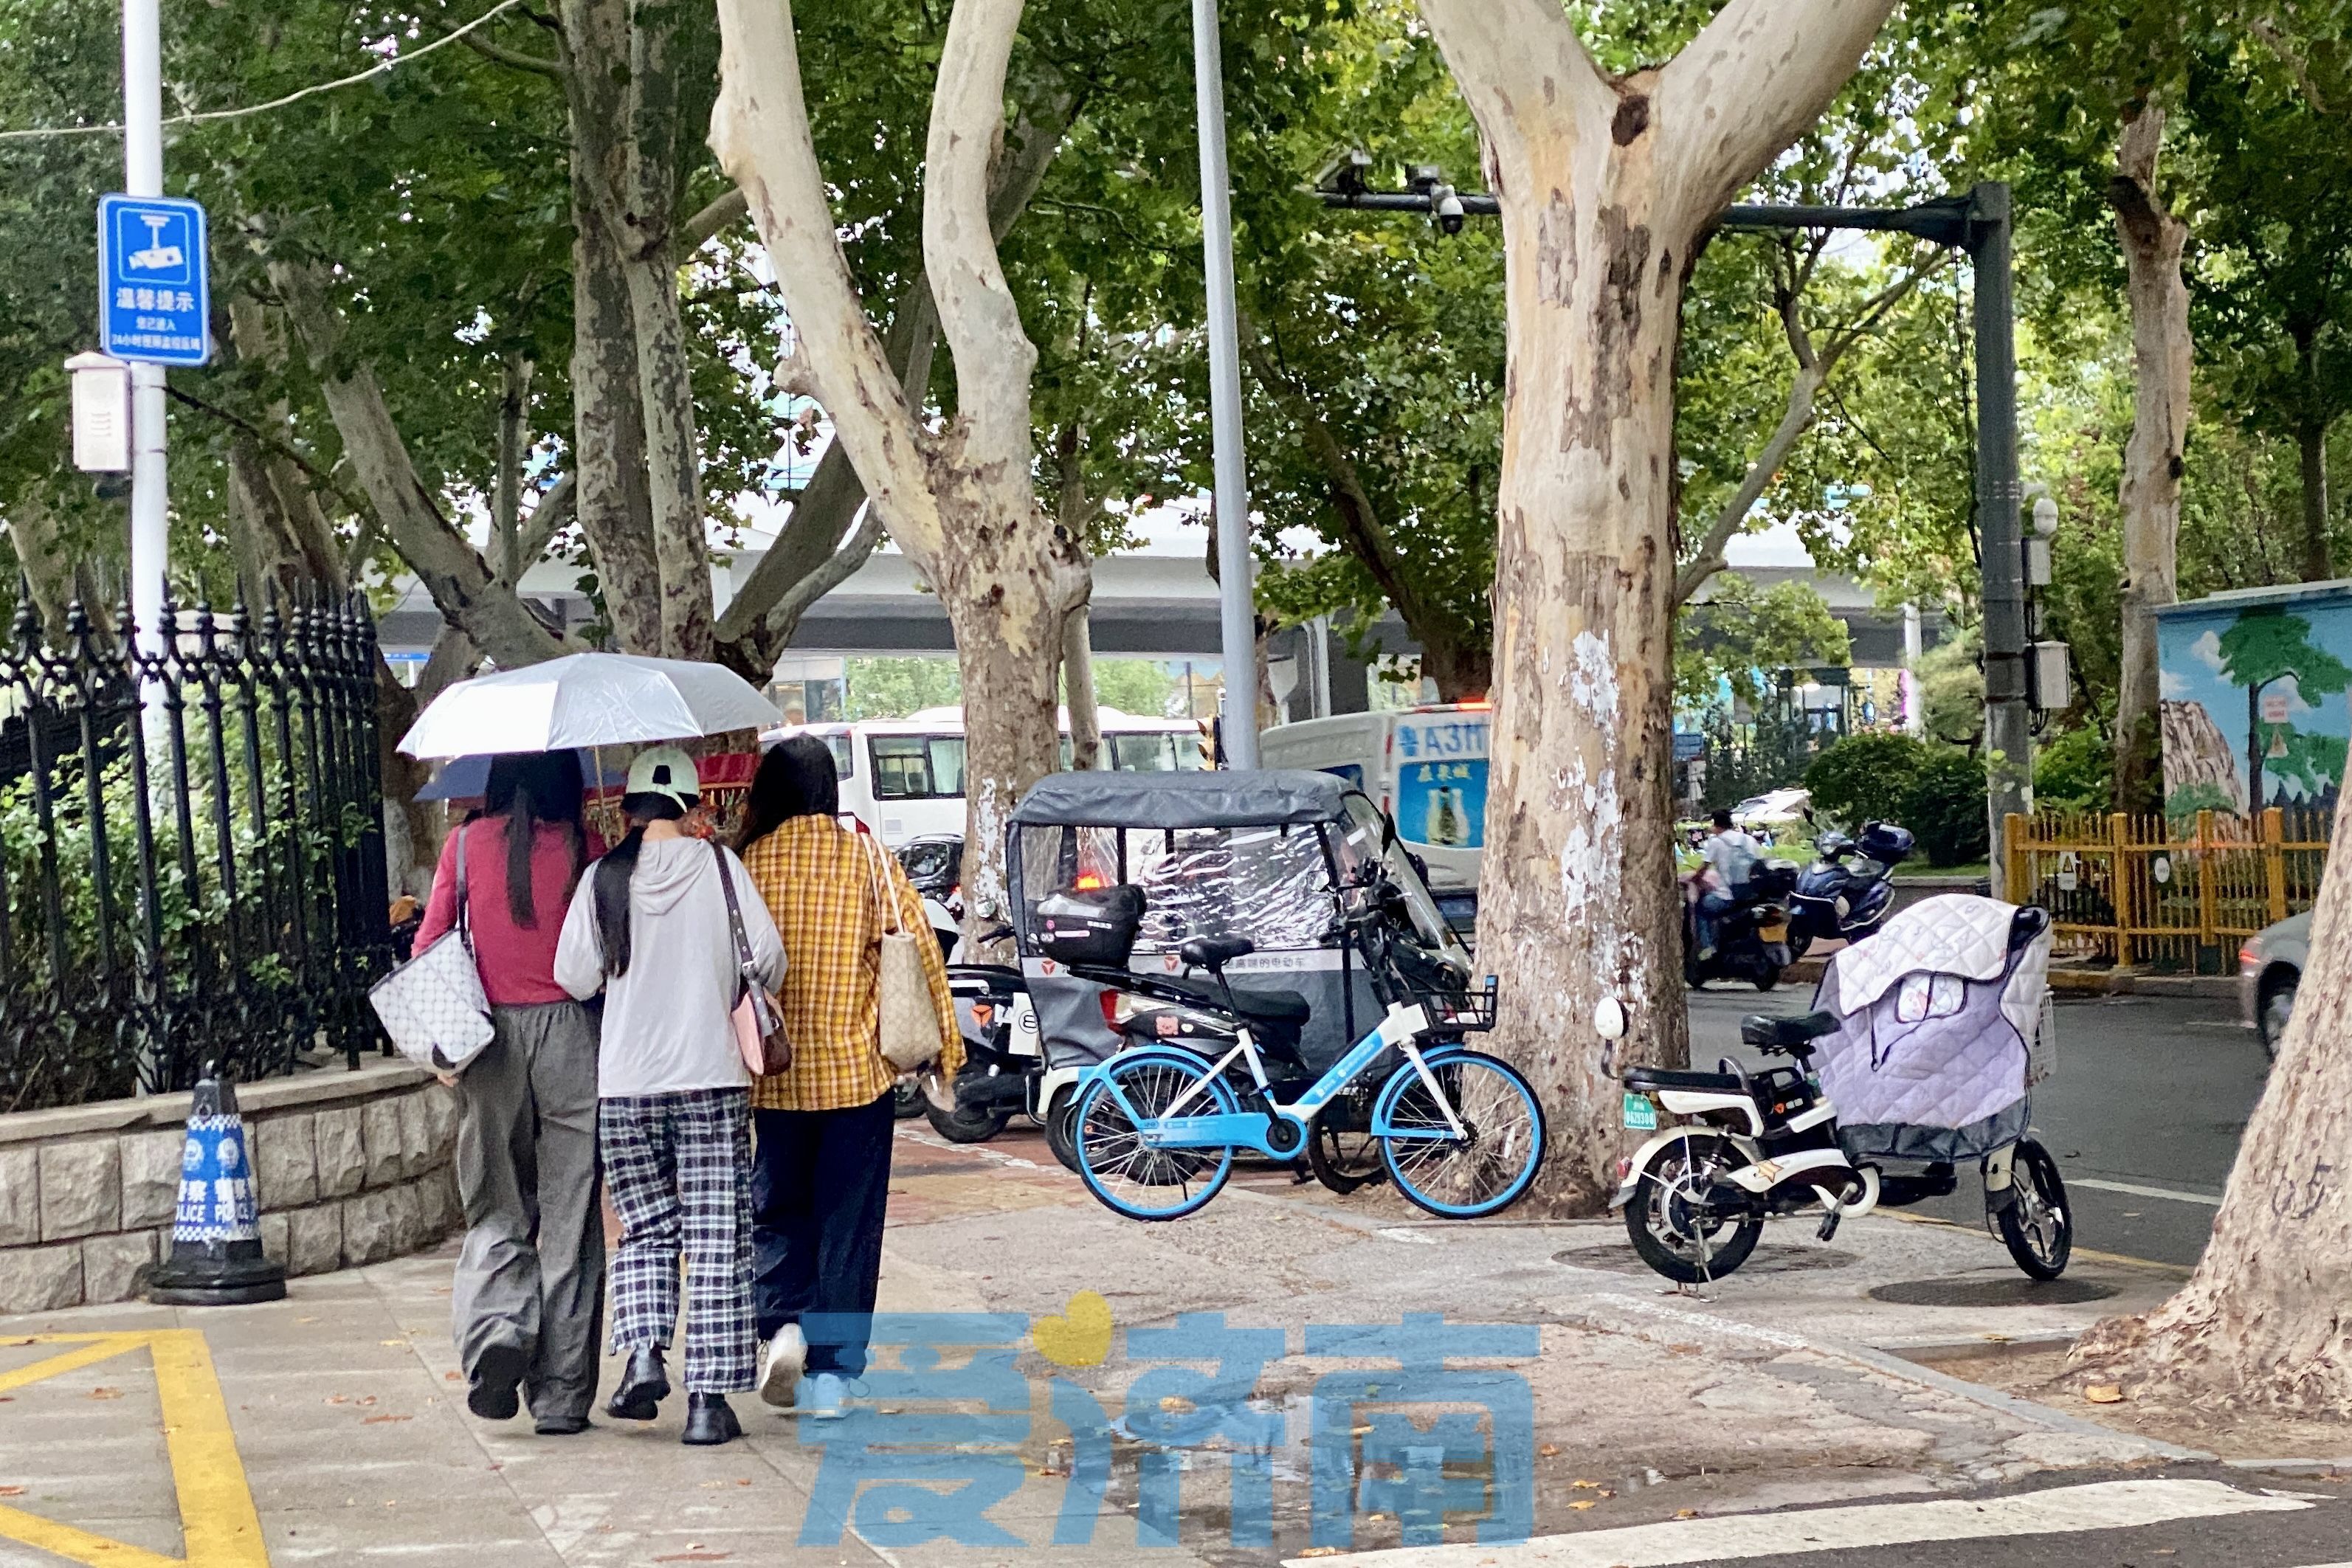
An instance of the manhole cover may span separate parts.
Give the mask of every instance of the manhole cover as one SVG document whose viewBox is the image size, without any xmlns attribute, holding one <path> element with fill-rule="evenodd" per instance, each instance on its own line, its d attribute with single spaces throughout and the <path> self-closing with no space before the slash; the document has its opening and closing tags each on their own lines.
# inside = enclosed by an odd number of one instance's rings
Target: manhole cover
<svg viewBox="0 0 2352 1568">
<path fill-rule="evenodd" d="M 1895 1282 L 1872 1288 L 1867 1293 L 1872 1299 L 1894 1304 L 1957 1307 L 1990 1307 L 2018 1305 L 2063 1305 L 2102 1300 L 2116 1294 L 2116 1287 L 2090 1281 L 2062 1279 L 2047 1282 L 2017 1277 L 1977 1280 L 1934 1279 Z"/>
<path fill-rule="evenodd" d="M 1842 1268 L 1856 1261 L 1856 1255 L 1838 1249 L 1817 1247 L 1788 1248 L 1764 1247 L 1756 1251 L 1737 1271 L 1742 1276 L 1801 1272 Z M 1653 1272 L 1630 1249 L 1596 1249 L 1566 1250 L 1554 1255 L 1554 1262 L 1584 1269 L 1646 1276 Z"/>
</svg>

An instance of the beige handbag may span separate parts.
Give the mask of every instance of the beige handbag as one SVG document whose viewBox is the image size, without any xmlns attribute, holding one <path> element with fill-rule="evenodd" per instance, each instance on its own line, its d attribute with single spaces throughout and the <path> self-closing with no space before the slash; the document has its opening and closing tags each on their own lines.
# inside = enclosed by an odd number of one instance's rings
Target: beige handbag
<svg viewBox="0 0 2352 1568">
<path fill-rule="evenodd" d="M 926 932 L 920 936 L 905 929 L 901 911 L 880 856 L 885 852 L 869 836 L 859 834 L 867 854 L 880 927 L 878 978 L 878 1049 L 887 1061 L 901 1072 L 912 1071 L 938 1059 L 944 1046 L 919 942 L 936 940 Z"/>
</svg>

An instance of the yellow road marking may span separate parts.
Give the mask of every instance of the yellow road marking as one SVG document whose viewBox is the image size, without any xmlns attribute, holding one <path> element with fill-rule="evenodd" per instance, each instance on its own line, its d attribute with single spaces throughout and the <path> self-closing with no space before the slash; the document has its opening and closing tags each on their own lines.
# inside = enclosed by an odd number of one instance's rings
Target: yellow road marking
<svg viewBox="0 0 2352 1568">
<path fill-rule="evenodd" d="M 199 1330 L 157 1330 L 100 1334 L 37 1335 L 34 1343 L 78 1343 L 79 1348 L 0 1375 L 0 1391 L 38 1382 L 142 1346 L 151 1352 L 186 1555 L 174 1559 L 0 1505 L 0 1538 L 17 1541 L 91 1568 L 268 1568 L 268 1553 L 209 1352 Z"/>
<path fill-rule="evenodd" d="M 33 1336 L 31 1343 L 61 1343 L 68 1341 L 89 1341 L 82 1347 L 0 1373 L 0 1393 L 5 1393 L 136 1349 L 147 1343 L 146 1334 L 121 1333 Z"/>
</svg>

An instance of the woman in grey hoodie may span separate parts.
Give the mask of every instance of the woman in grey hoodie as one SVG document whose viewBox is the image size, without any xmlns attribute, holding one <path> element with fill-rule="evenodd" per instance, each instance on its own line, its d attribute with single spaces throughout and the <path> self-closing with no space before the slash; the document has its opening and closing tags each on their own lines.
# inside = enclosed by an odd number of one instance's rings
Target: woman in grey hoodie
<svg viewBox="0 0 2352 1568">
<path fill-rule="evenodd" d="M 576 998 L 605 995 L 598 1087 L 598 1142 L 605 1185 L 624 1230 L 611 1270 L 612 1344 L 629 1364 L 606 1409 L 617 1418 L 652 1420 L 670 1389 L 662 1356 L 679 1318 L 679 1261 L 686 1260 L 685 1382 L 689 1396 L 684 1443 L 719 1445 L 741 1434 L 724 1395 L 754 1386 L 756 1334 L 750 1274 L 750 1082 L 729 1017 L 742 985 L 733 920 L 740 917 L 755 974 L 772 989 L 782 981 L 785 956 L 770 914 L 738 858 L 719 845 L 687 836 L 678 824 L 699 800 L 696 766 L 681 750 L 660 747 L 632 763 L 622 804 L 632 831 L 581 881 L 562 925 L 554 977 Z"/>
</svg>

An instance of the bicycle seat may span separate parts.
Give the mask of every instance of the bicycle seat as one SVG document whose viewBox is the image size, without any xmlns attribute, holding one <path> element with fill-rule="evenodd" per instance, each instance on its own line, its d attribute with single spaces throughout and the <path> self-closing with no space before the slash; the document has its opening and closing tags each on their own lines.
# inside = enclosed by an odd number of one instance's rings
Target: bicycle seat
<svg viewBox="0 0 2352 1568">
<path fill-rule="evenodd" d="M 1188 939 L 1179 947 L 1179 956 L 1188 967 L 1216 971 L 1228 962 L 1255 952 L 1255 942 L 1244 936 L 1200 936 Z"/>
<path fill-rule="evenodd" d="M 1742 1043 L 1765 1050 L 1799 1054 L 1811 1054 L 1812 1040 L 1840 1030 L 1843 1021 L 1833 1013 L 1824 1010 L 1797 1017 L 1778 1017 L 1768 1015 L 1751 1015 L 1741 1020 Z"/>
<path fill-rule="evenodd" d="M 1627 1069 L 1622 1077 L 1623 1087 L 1633 1092 L 1676 1090 L 1712 1092 L 1744 1093 L 1749 1086 L 1735 1074 L 1708 1072 L 1637 1066 Z"/>
</svg>

